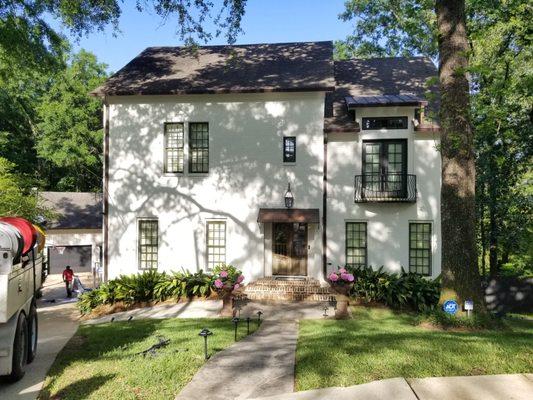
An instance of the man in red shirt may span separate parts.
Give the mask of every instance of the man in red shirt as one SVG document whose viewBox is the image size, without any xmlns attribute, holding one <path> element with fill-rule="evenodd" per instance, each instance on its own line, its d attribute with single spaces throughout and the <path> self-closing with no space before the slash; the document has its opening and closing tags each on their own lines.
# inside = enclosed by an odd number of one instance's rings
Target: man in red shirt
<svg viewBox="0 0 533 400">
<path fill-rule="evenodd" d="M 64 281 L 66 285 L 67 297 L 72 297 L 72 285 L 74 273 L 69 265 L 67 265 L 62 275 Z"/>
</svg>

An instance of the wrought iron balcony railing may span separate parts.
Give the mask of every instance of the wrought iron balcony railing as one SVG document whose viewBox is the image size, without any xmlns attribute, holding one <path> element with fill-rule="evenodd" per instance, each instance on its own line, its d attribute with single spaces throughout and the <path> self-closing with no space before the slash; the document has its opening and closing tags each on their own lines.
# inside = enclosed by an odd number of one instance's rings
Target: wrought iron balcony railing
<svg viewBox="0 0 533 400">
<path fill-rule="evenodd" d="M 355 176 L 355 203 L 370 202 L 416 202 L 417 194 L 416 179 L 416 175 L 404 174 L 367 174 Z"/>
</svg>

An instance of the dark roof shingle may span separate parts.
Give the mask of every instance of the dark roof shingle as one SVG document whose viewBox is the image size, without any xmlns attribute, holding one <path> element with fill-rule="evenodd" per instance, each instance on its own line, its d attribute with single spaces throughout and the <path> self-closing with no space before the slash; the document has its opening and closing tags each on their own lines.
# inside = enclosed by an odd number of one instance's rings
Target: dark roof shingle
<svg viewBox="0 0 533 400">
<path fill-rule="evenodd" d="M 224 46 L 178 47 L 151 47 L 146 49 L 129 63 L 106 81 L 103 85 L 93 91 L 92 95 L 133 95 L 235 93 L 282 91 L 332 91 L 335 85 L 332 58 L 333 46 L 331 40 L 326 42 L 312 42 Z"/>
<path fill-rule="evenodd" d="M 384 101 L 391 96 L 407 95 L 420 100 L 425 99 L 425 93 L 429 91 L 437 93 L 436 85 L 427 85 L 430 79 L 437 76 L 437 69 L 429 58 L 423 57 L 393 57 L 385 58 L 356 59 L 343 61 L 334 61 L 336 88 L 334 92 L 326 94 L 325 117 L 330 122 L 325 125 L 325 131 L 343 131 L 339 129 L 328 129 L 328 126 L 339 128 L 347 128 L 347 122 L 353 122 L 353 118 L 348 114 L 346 98 L 359 98 L 371 96 L 378 97 Z M 435 108 L 437 104 L 433 103 L 429 108 Z"/>
<path fill-rule="evenodd" d="M 48 221 L 46 228 L 49 229 L 102 229 L 102 196 L 100 193 L 80 192 L 39 192 L 41 198 L 44 206 L 51 208 L 58 216 L 54 221 Z"/>
</svg>

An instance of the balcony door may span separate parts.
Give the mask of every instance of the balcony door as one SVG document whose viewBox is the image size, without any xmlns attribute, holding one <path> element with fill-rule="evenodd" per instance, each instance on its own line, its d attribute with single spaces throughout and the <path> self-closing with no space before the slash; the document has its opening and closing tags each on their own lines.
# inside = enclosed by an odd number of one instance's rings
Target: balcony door
<svg viewBox="0 0 533 400">
<path fill-rule="evenodd" d="M 388 198 L 397 198 L 406 196 L 407 186 L 407 142 L 404 138 L 397 140 L 375 140 L 363 142 L 363 196 L 367 192 L 380 193 L 381 197 Z"/>
<path fill-rule="evenodd" d="M 307 223 L 273 223 L 273 275 L 294 276 L 303 276 L 307 275 Z"/>
</svg>

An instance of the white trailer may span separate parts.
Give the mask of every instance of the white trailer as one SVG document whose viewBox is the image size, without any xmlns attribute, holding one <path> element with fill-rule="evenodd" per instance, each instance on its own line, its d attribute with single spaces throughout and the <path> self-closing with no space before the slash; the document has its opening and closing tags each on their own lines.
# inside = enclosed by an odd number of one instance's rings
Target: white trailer
<svg viewBox="0 0 533 400">
<path fill-rule="evenodd" d="M 43 275 L 43 262 L 42 249 L 44 245 L 44 233 L 38 231 L 27 221 L 20 218 L 0 218 L 0 376 L 6 376 L 8 380 L 13 382 L 20 379 L 24 376 L 26 365 L 34 360 L 36 355 L 38 335 L 38 327 L 36 301 L 37 294 L 42 285 Z"/>
</svg>

